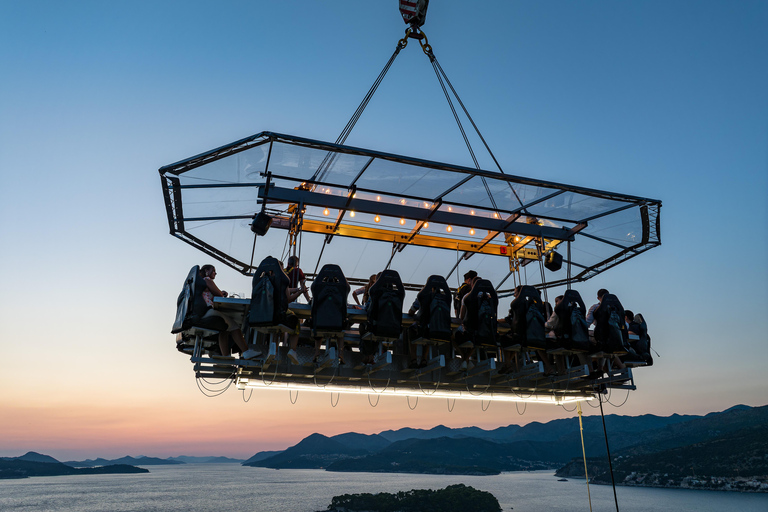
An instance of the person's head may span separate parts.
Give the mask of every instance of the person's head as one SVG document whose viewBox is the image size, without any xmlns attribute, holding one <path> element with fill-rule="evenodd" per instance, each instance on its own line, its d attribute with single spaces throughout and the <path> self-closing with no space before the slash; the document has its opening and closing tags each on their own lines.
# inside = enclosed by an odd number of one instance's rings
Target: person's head
<svg viewBox="0 0 768 512">
<path fill-rule="evenodd" d="M 296 256 L 290 256 L 287 261 L 287 266 L 291 268 L 298 268 L 299 262 L 299 258 Z"/>
<path fill-rule="evenodd" d="M 468 284 L 475 278 L 477 277 L 477 272 L 473 270 L 471 270 L 464 274 L 464 282 Z"/>
<path fill-rule="evenodd" d="M 645 323 L 643 316 L 639 313 L 638 313 L 634 315 L 633 321 L 639 324 L 641 324 Z"/>
<path fill-rule="evenodd" d="M 216 274 L 216 270 L 214 266 L 209 264 L 205 264 L 207 265 L 203 265 L 200 269 L 201 274 L 205 277 L 208 277 L 212 279 L 214 278 Z"/>
<path fill-rule="evenodd" d="M 564 296 L 562 295 L 555 297 L 555 305 L 557 306 L 562 300 Z"/>
<path fill-rule="evenodd" d="M 603 296 L 609 293 L 609 291 L 605 289 L 599 289 L 597 293 L 597 297 L 598 301 L 602 301 Z"/>
<path fill-rule="evenodd" d="M 625 310 L 625 320 L 628 322 L 633 322 L 634 320 L 634 313 L 630 310 L 626 309 L 628 310 Z"/>
</svg>

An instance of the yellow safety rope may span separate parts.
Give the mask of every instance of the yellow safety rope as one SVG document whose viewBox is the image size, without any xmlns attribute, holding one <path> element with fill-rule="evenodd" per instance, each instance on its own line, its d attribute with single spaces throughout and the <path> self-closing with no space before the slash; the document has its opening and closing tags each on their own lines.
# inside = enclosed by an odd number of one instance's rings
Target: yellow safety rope
<svg viewBox="0 0 768 512">
<path fill-rule="evenodd" d="M 579 419 L 580 431 L 582 448 L 583 456 L 585 471 L 585 475 L 587 486 L 588 496 L 589 502 L 590 512 L 592 512 L 592 508 L 591 497 L 589 486 L 589 481 L 587 469 L 587 465 L 585 449 L 583 433 L 582 410 L 579 402 L 577 402 L 577 407 Z"/>
</svg>

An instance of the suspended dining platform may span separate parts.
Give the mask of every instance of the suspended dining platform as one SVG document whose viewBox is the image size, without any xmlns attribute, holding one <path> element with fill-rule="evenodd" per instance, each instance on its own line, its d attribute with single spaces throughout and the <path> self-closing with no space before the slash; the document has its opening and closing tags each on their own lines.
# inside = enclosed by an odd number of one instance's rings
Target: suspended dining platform
<svg viewBox="0 0 768 512">
<path fill-rule="evenodd" d="M 499 298 L 510 295 L 517 284 L 532 284 L 545 293 L 548 288 L 582 282 L 660 244 L 660 201 L 646 198 L 554 183 L 268 132 L 261 133 L 159 169 L 171 234 L 248 277 L 265 255 L 297 254 L 305 267 L 315 262 L 315 272 L 307 272 L 308 281 L 313 279 L 322 261 L 340 264 L 351 284 L 365 284 L 369 276 L 386 268 L 400 271 L 406 291 L 420 290 L 429 275 L 458 276 L 462 265 L 468 265 L 495 285 Z M 462 368 L 446 349 L 435 346 L 427 367 L 413 370 L 394 350 L 381 350 L 376 366 L 359 365 L 354 347 L 345 366 L 332 357 L 318 365 L 311 358 L 288 363 L 278 344 L 264 344 L 265 357 L 254 361 L 205 357 L 206 332 L 192 329 L 185 334 L 197 376 L 234 379 L 239 388 L 268 386 L 333 391 L 508 400 L 565 401 L 587 399 L 606 386 L 635 389 L 631 369 L 611 370 L 594 379 L 588 367 L 570 364 L 563 375 L 546 375 L 534 352 L 522 346 L 513 370 L 502 373 L 491 357 L 470 368 Z M 218 299 L 218 305 L 245 315 L 248 301 L 225 303 Z M 305 305 L 291 304 L 291 309 L 305 319 L 310 309 Z M 344 333 L 348 346 L 355 347 L 355 330 Z M 350 309 L 350 320 L 362 313 Z M 574 361 L 573 353 L 557 353 Z M 403 325 L 414 321 L 404 314 Z M 595 352 L 588 357 L 607 357 Z"/>
</svg>

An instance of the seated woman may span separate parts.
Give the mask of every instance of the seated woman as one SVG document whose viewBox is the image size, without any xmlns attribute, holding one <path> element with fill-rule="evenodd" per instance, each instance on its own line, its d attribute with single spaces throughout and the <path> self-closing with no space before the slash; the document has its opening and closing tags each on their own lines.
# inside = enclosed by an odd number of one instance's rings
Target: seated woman
<svg viewBox="0 0 768 512">
<path fill-rule="evenodd" d="M 248 359 L 258 357 L 262 352 L 249 349 L 239 326 L 232 317 L 213 308 L 213 297 L 227 297 L 227 292 L 220 290 L 214 281 L 216 274 L 216 268 L 212 265 L 208 264 L 201 267 L 200 272 L 207 287 L 202 292 L 202 298 L 206 302 L 208 309 L 202 318 L 218 317 L 225 321 L 227 325 L 227 332 L 219 332 L 219 345 L 222 355 L 226 356 L 230 355 L 229 337 L 232 337 L 240 350 L 243 358 Z"/>
<path fill-rule="evenodd" d="M 353 298 L 357 306 L 362 306 L 367 304 L 369 300 L 369 291 L 370 289 L 376 281 L 377 276 L 376 274 L 372 274 L 369 279 L 368 283 L 362 287 L 355 290 L 352 293 Z M 362 296 L 362 305 L 358 297 L 358 296 Z"/>
</svg>

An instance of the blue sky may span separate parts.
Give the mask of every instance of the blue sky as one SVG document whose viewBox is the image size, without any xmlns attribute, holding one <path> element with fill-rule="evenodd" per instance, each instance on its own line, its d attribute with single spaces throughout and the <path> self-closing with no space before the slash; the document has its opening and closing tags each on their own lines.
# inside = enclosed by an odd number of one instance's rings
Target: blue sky
<svg viewBox="0 0 768 512">
<path fill-rule="evenodd" d="M 171 450 L 171 434 L 181 421 L 205 435 L 232 417 L 254 423 L 264 435 L 248 442 L 232 433 L 219 451 L 250 456 L 257 448 L 282 447 L 317 429 L 328 435 L 354 429 L 368 433 L 403 426 L 496 426 L 570 416 L 560 408 L 530 407 L 524 417 L 500 406 L 480 415 L 468 404 L 449 414 L 444 404 L 422 404 L 413 413 L 398 401 L 371 410 L 366 401 L 342 398 L 342 408 L 331 409 L 324 395 L 291 406 L 284 396 L 264 395 L 259 406 L 243 403 L 234 391 L 214 401 L 199 397 L 188 362 L 175 351 L 169 330 L 179 286 L 190 266 L 203 262 L 202 255 L 168 235 L 157 170 L 161 166 L 264 130 L 334 141 L 390 55 L 405 28 L 394 2 L 18 2 L 0 0 L 0 234 L 5 293 L 0 297 L 1 405 L 15 420 L 0 427 L 0 454 L 38 448 L 52 425 L 63 433 L 49 441 L 50 450 L 91 456 Z M 425 29 L 435 53 L 506 172 L 662 200 L 662 246 L 578 287 L 588 302 L 603 285 L 618 294 L 626 307 L 645 313 L 659 358 L 655 367 L 636 372 L 638 388 L 618 414 L 704 413 L 738 404 L 765 405 L 768 377 L 762 366 L 768 357 L 768 229 L 768 4 L 759 1 L 535 2 L 465 2 L 432 0 Z M 348 141 L 352 145 L 470 166 L 471 162 L 426 57 L 413 42 L 401 54 Z M 229 290 L 248 290 L 247 279 L 222 267 L 218 280 Z M 76 428 L 84 422 L 110 435 L 99 441 Z M 107 439 L 119 432 L 134 440 L 117 446 Z M 320 415 L 324 421 L 308 424 L 301 415 Z"/>
</svg>

